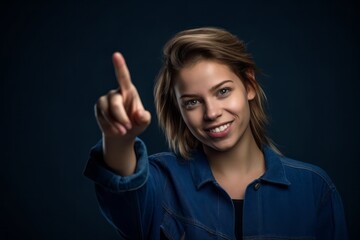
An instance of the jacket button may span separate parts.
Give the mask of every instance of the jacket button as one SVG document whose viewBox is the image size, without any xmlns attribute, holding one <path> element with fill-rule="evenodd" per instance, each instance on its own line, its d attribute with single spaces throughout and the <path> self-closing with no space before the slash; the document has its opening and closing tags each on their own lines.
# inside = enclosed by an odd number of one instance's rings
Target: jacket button
<svg viewBox="0 0 360 240">
<path fill-rule="evenodd" d="M 256 183 L 254 186 L 254 190 L 258 190 L 260 188 L 261 184 L 260 182 Z"/>
</svg>

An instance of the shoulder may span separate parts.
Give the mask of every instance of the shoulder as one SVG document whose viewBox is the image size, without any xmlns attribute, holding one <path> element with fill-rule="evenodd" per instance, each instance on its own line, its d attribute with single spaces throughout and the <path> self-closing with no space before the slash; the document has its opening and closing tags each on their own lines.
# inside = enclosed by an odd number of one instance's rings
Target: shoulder
<svg viewBox="0 0 360 240">
<path fill-rule="evenodd" d="M 327 173 L 320 167 L 316 165 L 309 163 L 293 159 L 286 157 L 280 157 L 280 159 L 285 171 L 288 178 L 301 178 L 304 180 L 309 180 L 313 182 L 314 183 L 318 182 L 323 183 L 329 187 L 331 189 L 335 189 L 335 187 L 331 179 Z"/>
<path fill-rule="evenodd" d="M 179 159 L 177 155 L 172 152 L 158 152 L 160 153 L 156 153 L 149 156 L 149 160 L 153 162 L 161 163 L 170 162 L 175 162 L 179 161 Z"/>
<path fill-rule="evenodd" d="M 149 161 L 150 165 L 161 166 L 161 167 L 170 168 L 176 168 L 181 167 L 188 166 L 190 160 L 186 160 L 172 152 L 162 152 L 154 154 L 153 154 L 149 156 Z"/>
<path fill-rule="evenodd" d="M 148 159 L 150 164 L 173 164 L 186 161 L 174 153 L 172 152 L 161 152 L 149 155 L 147 151 L 147 148 L 145 144 L 140 138 L 136 138 L 135 143 L 135 147 L 134 145 L 135 152 L 138 158 L 142 156 L 144 156 Z"/>
<path fill-rule="evenodd" d="M 318 186 L 324 189 L 330 189 L 334 190 L 335 187 L 332 181 L 326 172 L 320 167 L 310 163 L 293 159 L 279 154 L 269 147 L 265 147 L 264 152 L 266 163 L 267 173 L 265 178 L 271 181 L 283 183 L 287 185 L 310 186 Z"/>
</svg>

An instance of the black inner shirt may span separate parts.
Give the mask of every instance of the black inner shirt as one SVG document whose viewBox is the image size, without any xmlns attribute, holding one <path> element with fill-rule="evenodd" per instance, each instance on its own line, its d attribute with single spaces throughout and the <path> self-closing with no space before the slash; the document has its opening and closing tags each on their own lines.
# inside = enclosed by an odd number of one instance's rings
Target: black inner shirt
<svg viewBox="0 0 360 240">
<path fill-rule="evenodd" d="M 238 240 L 242 240 L 242 231 L 243 233 L 242 225 L 243 207 L 243 200 L 241 199 L 232 199 L 235 211 L 235 231 L 236 239 Z"/>
</svg>

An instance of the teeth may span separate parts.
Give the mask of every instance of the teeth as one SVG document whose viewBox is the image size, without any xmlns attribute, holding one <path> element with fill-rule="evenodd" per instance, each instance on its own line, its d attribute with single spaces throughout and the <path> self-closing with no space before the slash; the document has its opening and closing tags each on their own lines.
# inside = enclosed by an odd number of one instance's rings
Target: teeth
<svg viewBox="0 0 360 240">
<path fill-rule="evenodd" d="M 230 123 L 227 123 L 227 124 L 217 127 L 213 129 L 208 130 L 211 132 L 218 133 L 223 131 L 227 129 L 230 125 Z"/>
</svg>

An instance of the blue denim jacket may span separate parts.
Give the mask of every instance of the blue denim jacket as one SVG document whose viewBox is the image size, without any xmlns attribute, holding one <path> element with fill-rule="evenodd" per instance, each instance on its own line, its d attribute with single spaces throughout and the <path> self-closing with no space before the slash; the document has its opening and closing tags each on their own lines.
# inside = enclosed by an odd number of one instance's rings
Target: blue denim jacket
<svg viewBox="0 0 360 240">
<path fill-rule="evenodd" d="M 232 200 L 216 181 L 213 176 L 205 155 L 200 151 L 194 153 L 191 160 L 185 160 L 171 153 L 160 153 L 148 157 L 145 145 L 141 140 L 137 139 L 134 147 L 138 161 L 135 173 L 131 176 L 123 177 L 115 174 L 105 166 L 102 157 L 101 141 L 92 150 L 84 174 L 95 182 L 97 196 L 102 213 L 112 225 L 116 228 L 123 239 L 160 239 L 160 234 L 170 239 L 235 239 L 234 224 L 234 209 Z M 243 239 L 327 239 L 336 239 L 343 240 L 347 239 L 347 233 L 342 203 L 339 195 L 334 185 L 324 171 L 315 166 L 283 157 L 276 154 L 269 147 L 263 148 L 266 164 L 266 173 L 261 177 L 253 181 L 246 189 L 243 210 Z"/>
</svg>

